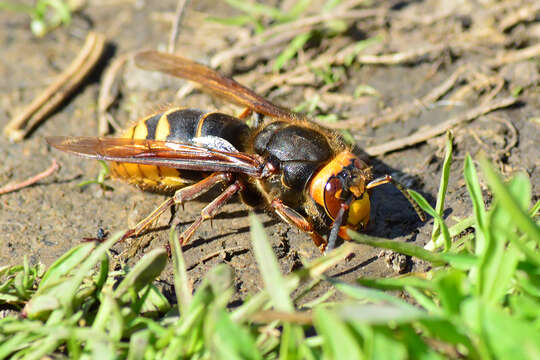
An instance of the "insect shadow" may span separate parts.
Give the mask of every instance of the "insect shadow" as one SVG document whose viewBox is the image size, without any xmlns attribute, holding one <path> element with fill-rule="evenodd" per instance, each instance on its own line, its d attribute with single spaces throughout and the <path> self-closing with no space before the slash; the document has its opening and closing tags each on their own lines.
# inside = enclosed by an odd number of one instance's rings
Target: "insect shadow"
<svg viewBox="0 0 540 360">
<path fill-rule="evenodd" d="M 370 235 L 385 238 L 394 238 L 408 236 L 417 233 L 417 229 L 423 224 L 407 199 L 401 193 L 398 189 L 390 184 L 386 184 L 375 189 L 372 194 L 371 220 L 367 228 L 364 232 Z M 388 174 L 403 184 L 406 188 L 415 190 L 425 197 L 430 204 L 434 204 L 434 197 L 430 194 L 422 190 L 423 182 L 421 177 L 408 174 L 400 170 L 393 168 L 379 159 L 371 158 L 369 163 L 372 165 L 375 176 L 380 176 L 380 174 Z"/>
</svg>

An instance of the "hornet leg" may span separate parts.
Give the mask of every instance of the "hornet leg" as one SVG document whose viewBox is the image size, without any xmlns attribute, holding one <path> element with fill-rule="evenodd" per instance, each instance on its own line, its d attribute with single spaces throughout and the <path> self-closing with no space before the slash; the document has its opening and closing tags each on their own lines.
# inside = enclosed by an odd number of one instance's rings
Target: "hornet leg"
<svg viewBox="0 0 540 360">
<path fill-rule="evenodd" d="M 282 201 L 278 199 L 274 199 L 270 205 L 273 210 L 286 222 L 292 226 L 296 227 L 302 231 L 308 233 L 311 237 L 316 246 L 319 248 L 321 252 L 324 252 L 327 244 L 327 241 L 318 234 L 315 230 L 312 224 L 303 216 L 299 213 L 293 209 L 285 205 Z"/>
<path fill-rule="evenodd" d="M 160 205 L 150 214 L 142 220 L 132 229 L 128 230 L 121 240 L 124 240 L 133 236 L 137 236 L 170 207 L 176 204 L 182 204 L 187 201 L 191 200 L 210 190 L 214 186 L 219 183 L 229 184 L 233 178 L 232 174 L 219 172 L 220 173 L 214 173 L 200 181 L 192 185 L 177 190 L 175 194 Z"/>
<path fill-rule="evenodd" d="M 195 232 L 197 230 L 204 220 L 211 219 L 215 216 L 223 205 L 235 194 L 240 191 L 244 189 L 244 185 L 238 180 L 232 184 L 227 187 L 222 193 L 211 202 L 203 208 L 200 215 L 179 237 L 179 242 L 182 246 L 188 243 Z"/>
<path fill-rule="evenodd" d="M 240 119 L 244 120 L 248 118 L 252 113 L 253 111 L 249 108 L 245 108 L 237 117 Z"/>
</svg>

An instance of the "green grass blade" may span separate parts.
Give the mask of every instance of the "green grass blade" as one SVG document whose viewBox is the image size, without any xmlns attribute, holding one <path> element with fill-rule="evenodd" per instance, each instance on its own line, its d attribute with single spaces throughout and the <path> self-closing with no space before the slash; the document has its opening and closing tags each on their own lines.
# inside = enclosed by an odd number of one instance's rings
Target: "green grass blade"
<svg viewBox="0 0 540 360">
<path fill-rule="evenodd" d="M 146 350 L 152 348 L 149 343 L 150 343 L 151 332 L 146 330 L 147 331 L 139 331 L 133 334 L 130 339 L 129 345 L 129 349 L 127 359 L 130 360 L 143 360 L 145 357 Z"/>
<path fill-rule="evenodd" d="M 426 250 L 421 247 L 408 243 L 379 238 L 363 234 L 348 230 L 348 235 L 355 241 L 362 244 L 366 244 L 375 247 L 393 250 L 394 251 L 428 261 L 435 265 L 443 265 L 447 263 L 442 254 L 434 253 Z"/>
<path fill-rule="evenodd" d="M 213 344 L 212 348 L 215 349 L 215 359 L 249 359 L 258 360 L 263 358 L 257 350 L 255 343 L 250 333 L 243 327 L 232 321 L 229 314 L 222 310 L 217 313 L 217 319 L 214 330 L 211 335 L 211 340 Z"/>
<path fill-rule="evenodd" d="M 173 267 L 175 292 L 179 306 L 179 312 L 182 314 L 187 311 L 192 300 L 192 291 L 187 273 L 186 265 L 181 247 L 178 241 L 178 237 L 173 227 L 172 226 L 169 237 L 169 245 L 172 252 Z"/>
<path fill-rule="evenodd" d="M 540 209 L 540 200 L 536 202 L 534 206 L 530 209 L 529 214 L 532 217 L 536 216 L 537 214 Z"/>
<path fill-rule="evenodd" d="M 436 273 L 433 279 L 434 285 L 434 290 L 437 294 L 439 305 L 448 317 L 457 316 L 459 315 L 461 305 L 466 298 L 467 278 L 466 272 L 454 269 L 449 269 L 446 271 Z"/>
<path fill-rule="evenodd" d="M 495 197 L 501 202 L 501 206 L 505 207 L 512 215 L 513 222 L 522 232 L 526 234 L 540 246 L 540 227 L 528 216 L 527 212 L 515 197 L 510 192 L 499 176 L 486 158 L 480 160 L 481 167 L 488 183 L 493 192 Z"/>
<path fill-rule="evenodd" d="M 481 286 L 480 288 L 482 296 L 486 302 L 496 304 L 505 295 L 509 288 L 520 258 L 522 258 L 518 247 L 509 242 L 511 237 L 517 237 L 511 216 L 502 205 L 500 202 L 496 201 L 492 210 L 488 212 L 487 221 L 487 226 L 490 232 L 490 241 L 487 246 L 478 270 L 478 274 L 481 278 Z"/>
<path fill-rule="evenodd" d="M 296 36 L 290 43 L 287 47 L 276 59 L 273 64 L 272 68 L 274 72 L 278 72 L 288 61 L 292 59 L 311 37 L 311 32 L 307 32 Z"/>
<path fill-rule="evenodd" d="M 443 214 L 445 198 L 447 190 L 450 172 L 450 168 L 452 160 L 453 142 L 453 138 L 452 134 L 449 130 L 447 133 L 446 148 L 445 155 L 443 163 L 442 171 L 440 183 L 435 210 L 442 219 Z M 435 222 L 432 232 L 432 241 L 433 243 L 440 233 L 440 226 L 439 222 Z"/>
<path fill-rule="evenodd" d="M 35 8 L 27 5 L 8 1 L 0 1 L 0 10 L 6 10 L 16 12 L 26 13 L 30 15 L 34 14 L 35 10 Z"/>
<path fill-rule="evenodd" d="M 454 238 L 459 235 L 465 230 L 470 227 L 474 226 L 474 217 L 471 216 L 458 222 L 458 223 L 452 226 L 448 229 L 450 237 Z M 439 234 L 435 240 L 428 242 L 424 248 L 427 250 L 433 251 L 439 244 L 443 244 L 444 240 L 442 234 Z"/>
<path fill-rule="evenodd" d="M 338 290 L 356 300 L 367 301 L 374 303 L 380 303 L 391 304 L 395 309 L 399 308 L 413 315 L 414 317 L 422 315 L 424 314 L 413 306 L 404 301 L 382 291 L 345 283 L 337 280 L 330 280 Z"/>
<path fill-rule="evenodd" d="M 231 317 L 233 321 L 240 322 L 247 321 L 251 315 L 264 308 L 268 302 L 270 298 L 267 289 L 256 294 L 250 298 L 246 301 L 240 306 L 231 313 Z M 295 290 L 300 282 L 300 277 L 296 274 L 291 274 L 284 279 L 285 288 L 288 293 L 290 293 Z"/>
<path fill-rule="evenodd" d="M 481 359 L 476 350 L 475 346 L 466 332 L 463 328 L 463 322 L 459 320 L 455 322 L 451 319 L 447 319 L 440 317 L 432 317 L 423 319 L 418 322 L 421 324 L 422 332 L 423 337 L 428 336 L 442 342 L 457 346 L 463 349 L 460 353 L 464 358 L 471 359 Z M 445 358 L 453 358 L 452 356 L 448 356 Z M 432 357 L 426 357 L 426 359 L 432 359 Z"/>
<path fill-rule="evenodd" d="M 444 251 L 446 252 L 450 250 L 451 246 L 451 239 L 449 231 L 441 215 L 434 209 L 431 206 L 424 197 L 420 194 L 412 190 L 406 190 L 410 195 L 418 204 L 421 208 L 423 210 L 433 217 L 438 224 L 443 236 L 444 242 Z"/>
<path fill-rule="evenodd" d="M 383 42 L 384 38 L 383 36 L 379 35 L 373 37 L 358 41 L 355 45 L 353 51 L 345 57 L 344 61 L 344 65 L 347 66 L 351 66 L 357 56 L 367 48 L 376 44 L 381 43 Z"/>
<path fill-rule="evenodd" d="M 30 337 L 28 333 L 21 331 L 8 338 L 0 343 L 0 359 L 5 359 L 18 350 L 26 347 L 30 344 L 33 339 Z M 0 330 L 2 330 L 1 326 Z"/>
<path fill-rule="evenodd" d="M 133 268 L 122 281 L 116 289 L 113 296 L 118 299 L 128 292 L 129 289 L 133 287 L 136 292 L 140 291 L 144 287 L 151 283 L 162 271 L 165 267 L 167 260 L 167 255 L 165 249 L 161 248 L 157 248 L 146 254 Z"/>
<path fill-rule="evenodd" d="M 56 10 L 56 15 L 61 21 L 63 23 L 67 25 L 71 22 L 71 11 L 67 3 L 61 0 L 43 0 L 39 2 L 42 2 L 47 4 Z"/>
<path fill-rule="evenodd" d="M 88 242 L 71 249 L 63 255 L 50 266 L 44 275 L 41 281 L 36 294 L 39 294 L 49 287 L 56 283 L 63 277 L 81 264 L 84 259 L 86 259 L 96 246 L 94 242 Z"/>
<path fill-rule="evenodd" d="M 109 257 L 105 254 L 101 260 L 98 274 L 94 277 L 94 280 L 96 285 L 97 291 L 101 290 L 105 284 L 109 275 Z"/>
<path fill-rule="evenodd" d="M 252 21 L 252 17 L 248 15 L 239 15 L 241 16 L 236 16 L 223 18 L 215 17 L 206 17 L 205 20 L 208 21 L 230 26 L 243 26 L 251 22 Z"/>
<path fill-rule="evenodd" d="M 324 4 L 322 8 L 323 13 L 324 12 L 328 12 L 330 11 L 339 5 L 344 1 L 342 0 L 327 0 Z"/>
<path fill-rule="evenodd" d="M 488 305 L 475 299 L 466 304 L 464 308 L 463 317 L 464 323 L 478 333 L 478 337 L 479 347 L 482 352 L 482 357 L 487 359 L 486 355 L 491 355 L 490 358 L 501 359 L 537 359 L 540 355 L 540 330 L 530 322 L 523 319 L 519 319 L 505 311 L 497 307 Z"/>
<path fill-rule="evenodd" d="M 99 332 L 103 332 L 106 328 L 109 318 L 111 312 L 113 307 L 116 306 L 115 300 L 110 293 L 103 294 L 101 303 L 94 320 L 92 324 L 92 329 Z"/>
<path fill-rule="evenodd" d="M 527 260 L 531 262 L 535 266 L 540 267 L 540 254 L 536 248 L 531 244 L 527 243 L 527 236 L 514 236 L 517 234 L 510 234 L 505 228 L 505 232 L 513 244 L 517 248 L 526 256 Z"/>
<path fill-rule="evenodd" d="M 431 290 L 433 286 L 432 282 L 426 278 L 420 278 L 421 274 L 413 274 L 415 273 L 404 276 L 393 277 L 383 278 L 359 278 L 355 281 L 359 284 L 366 287 L 378 289 L 383 290 L 402 290 L 406 287 L 412 287 L 425 290 Z"/>
<path fill-rule="evenodd" d="M 107 251 L 123 236 L 124 232 L 119 232 L 94 249 L 87 259 L 84 261 L 74 274 L 74 275 L 66 284 L 65 288 L 65 293 L 58 295 L 63 304 L 71 306 L 75 297 L 77 290 L 80 286 L 85 278 L 89 276 L 92 272 L 92 270 L 101 259 L 105 256 Z M 74 309 L 68 309 L 71 311 Z"/>
<path fill-rule="evenodd" d="M 294 19 L 298 17 L 308 9 L 311 4 L 312 0 L 294 0 L 296 1 L 290 9 L 286 12 L 288 16 L 292 19 Z"/>
<path fill-rule="evenodd" d="M 486 238 L 487 234 L 487 230 L 485 225 L 486 221 L 486 213 L 482 193 L 478 179 L 477 173 L 472 160 L 469 154 L 467 154 L 464 165 L 464 175 L 467 188 L 472 202 L 475 221 L 476 236 L 475 243 L 475 254 L 478 255 L 482 253 L 487 245 L 486 242 L 490 240 Z"/>
<path fill-rule="evenodd" d="M 486 260 L 481 263 L 479 270 L 479 275 L 482 276 L 482 284 L 481 293 L 486 302 L 495 304 L 500 302 L 508 291 L 510 287 L 521 256 L 520 252 L 517 247 L 512 244 L 507 246 L 506 241 L 502 241 L 496 237 L 506 237 L 505 232 L 499 231 L 499 235 L 494 237 L 493 242 L 493 246 L 488 247 Z"/>
<path fill-rule="evenodd" d="M 434 315 L 438 315 L 443 314 L 438 304 L 436 304 L 434 299 L 423 291 L 411 286 L 406 286 L 405 289 L 410 296 L 417 302 L 420 307 L 430 314 Z"/>
<path fill-rule="evenodd" d="M 253 17 L 263 16 L 267 16 L 275 20 L 280 21 L 285 21 L 289 19 L 289 16 L 283 13 L 283 12 L 276 8 L 262 4 L 263 3 L 250 2 L 243 0 L 225 0 L 231 6 L 237 8 L 237 9 L 246 13 Z"/>
<path fill-rule="evenodd" d="M 250 213 L 250 219 L 251 235 L 254 253 L 268 293 L 271 298 L 276 310 L 287 312 L 292 312 L 294 308 L 291 300 L 284 280 L 281 274 L 277 260 L 269 243 L 266 234 L 262 225 L 254 213 Z"/>
<path fill-rule="evenodd" d="M 77 301 L 78 290 L 84 279 L 91 276 L 92 270 L 106 252 L 123 234 L 119 233 L 97 247 L 92 243 L 84 244 L 70 251 L 53 264 L 47 272 L 45 286 L 40 285 L 37 292 L 26 305 L 23 311 L 29 318 L 37 318 L 45 316 L 51 311 L 56 310 L 49 319 L 51 324 L 59 321 L 66 316 L 70 316 Z M 74 269 L 77 265 L 78 269 Z"/>
<path fill-rule="evenodd" d="M 454 253 L 444 253 L 440 255 L 446 262 L 456 269 L 465 270 L 470 270 L 478 265 L 479 259 L 477 256 L 466 253 L 462 253 L 458 254 Z"/>
<path fill-rule="evenodd" d="M 220 308 L 226 308 L 227 305 L 234 292 L 233 288 L 234 280 L 234 276 L 233 271 L 228 265 L 224 264 L 215 265 L 207 275 L 205 279 L 208 283 L 212 291 L 214 299 L 213 300 L 213 306 Z"/>
<path fill-rule="evenodd" d="M 41 318 L 53 311 L 60 308 L 61 304 L 57 296 L 50 294 L 41 294 L 43 295 L 34 296 L 25 306 L 23 310 L 24 316 L 30 319 L 34 319 Z"/>
<path fill-rule="evenodd" d="M 120 341 L 124 330 L 124 326 L 125 322 L 120 309 L 119 305 L 109 292 L 108 293 L 103 294 L 103 300 L 100 307 L 97 312 L 96 317 L 91 329 L 97 333 L 106 333 L 111 341 L 117 342 Z M 93 351 L 100 346 L 100 339 L 90 339 L 85 346 L 85 351 Z"/>
<path fill-rule="evenodd" d="M 395 333 L 385 328 L 380 327 L 373 329 L 371 345 L 372 345 L 368 351 L 371 353 L 371 358 L 383 360 L 406 360 L 414 357 L 408 356 L 407 349 L 407 342 L 403 341 L 402 337 L 396 337 Z"/>
<path fill-rule="evenodd" d="M 337 264 L 341 262 L 357 248 L 355 244 L 351 243 L 346 243 L 330 252 L 329 254 L 317 258 L 303 268 L 285 277 L 284 282 L 284 287 L 289 294 L 297 288 L 302 280 L 313 279 L 320 279 L 323 273 L 332 268 Z M 264 307 L 268 301 L 269 297 L 268 290 L 266 290 L 258 293 L 246 301 L 239 307 L 232 312 L 231 316 L 233 320 L 239 322 L 248 320 L 251 315 Z"/>
<path fill-rule="evenodd" d="M 152 284 L 150 284 L 147 291 L 145 292 L 145 296 L 141 304 L 140 313 L 145 314 L 165 314 L 172 308 L 168 300 L 156 286 Z"/>
<path fill-rule="evenodd" d="M 494 205 L 488 213 L 487 221 L 487 227 L 490 232 L 490 241 L 488 244 L 479 269 L 479 274 L 482 278 L 482 295 L 486 302 L 495 304 L 499 302 L 509 289 L 520 259 L 522 259 L 519 243 L 520 243 L 520 235 L 516 230 L 514 211 L 509 207 L 495 194 L 495 198 Z M 505 185 L 505 189 L 516 201 L 525 214 L 525 211 L 529 206 L 531 194 L 530 189 L 530 183 L 528 179 L 522 176 L 515 176 L 509 183 Z M 525 256 L 530 252 L 525 251 Z"/>
<path fill-rule="evenodd" d="M 321 335 L 324 340 L 323 345 L 324 352 L 329 359 L 363 359 L 362 350 L 358 340 L 345 323 L 337 314 L 320 307 L 314 310 L 314 322 L 317 333 Z"/>
</svg>

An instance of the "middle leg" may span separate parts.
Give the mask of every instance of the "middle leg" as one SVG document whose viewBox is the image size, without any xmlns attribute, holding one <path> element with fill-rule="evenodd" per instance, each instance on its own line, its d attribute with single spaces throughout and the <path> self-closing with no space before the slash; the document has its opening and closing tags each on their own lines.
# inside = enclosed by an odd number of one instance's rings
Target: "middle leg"
<svg viewBox="0 0 540 360">
<path fill-rule="evenodd" d="M 179 242 L 181 246 L 182 246 L 188 243 L 195 232 L 200 226 L 204 220 L 212 219 L 218 212 L 223 205 L 235 194 L 240 191 L 244 189 L 245 187 L 241 181 L 237 180 L 232 184 L 227 187 L 222 193 L 211 202 L 203 208 L 200 215 L 179 237 Z"/>
</svg>

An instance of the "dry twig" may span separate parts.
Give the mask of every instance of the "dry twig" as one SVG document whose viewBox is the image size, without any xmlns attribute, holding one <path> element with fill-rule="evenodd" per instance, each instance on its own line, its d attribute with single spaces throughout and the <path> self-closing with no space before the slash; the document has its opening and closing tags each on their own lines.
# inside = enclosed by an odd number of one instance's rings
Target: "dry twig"
<svg viewBox="0 0 540 360">
<path fill-rule="evenodd" d="M 223 256 L 224 254 L 231 253 L 235 253 L 243 251 L 249 251 L 249 248 L 242 246 L 234 246 L 236 247 L 232 247 L 216 251 L 209 254 L 203 258 L 188 266 L 186 268 L 188 271 L 191 270 L 201 263 L 204 263 L 213 258 L 219 256 Z"/>
<path fill-rule="evenodd" d="M 248 39 L 247 41 L 241 42 L 232 48 L 218 53 L 211 59 L 210 64 L 212 67 L 216 67 L 225 62 L 236 57 L 244 56 L 288 42 L 296 36 L 302 33 L 310 31 L 320 24 L 326 22 L 336 20 L 359 20 L 371 17 L 383 16 L 387 10 L 382 8 L 359 10 L 351 9 L 357 5 L 353 3 L 336 11 L 329 13 L 315 15 L 272 27 L 261 33 Z"/>
<path fill-rule="evenodd" d="M 26 137 L 38 124 L 50 114 L 79 86 L 83 79 L 87 76 L 97 63 L 103 52 L 105 44 L 105 39 L 103 35 L 91 31 L 87 36 L 85 44 L 74 61 L 70 65 L 55 81 L 27 106 L 23 112 L 11 120 L 4 128 L 4 134 L 12 141 L 20 141 Z"/>
<path fill-rule="evenodd" d="M 512 135 L 510 140 L 508 140 L 506 145 L 503 149 L 496 151 L 499 156 L 503 155 L 507 155 L 511 149 L 517 145 L 519 137 L 519 134 L 517 129 L 513 123 L 509 120 L 501 117 L 493 117 L 494 120 L 502 123 L 506 125 Z"/>
<path fill-rule="evenodd" d="M 502 89 L 504 85 L 504 79 L 497 75 L 489 75 L 476 71 L 472 71 L 467 74 L 467 84 L 459 89 L 450 97 L 449 101 L 454 102 L 460 102 L 482 93 L 484 94 L 479 101 L 481 103 L 485 103 L 493 99 Z"/>
<path fill-rule="evenodd" d="M 527 60 L 531 58 L 540 56 L 540 43 L 523 49 L 511 51 L 505 51 L 498 55 L 494 60 L 488 61 L 488 65 L 492 67 L 498 67 L 507 64 Z"/>
<path fill-rule="evenodd" d="M 365 149 L 366 153 L 372 156 L 380 155 L 389 152 L 404 148 L 410 146 L 421 143 L 429 139 L 442 134 L 459 124 L 470 121 L 480 116 L 501 108 L 504 108 L 513 105 L 519 100 L 513 97 L 508 97 L 490 102 L 479 106 L 435 126 L 420 130 L 409 136 L 378 145 L 369 147 Z"/>
<path fill-rule="evenodd" d="M 328 50 L 323 55 L 319 56 L 308 64 L 296 67 L 292 70 L 273 77 L 255 90 L 261 94 L 273 87 L 289 83 L 290 79 L 296 79 L 315 68 L 322 68 L 331 65 L 343 65 L 350 56 L 355 56 L 355 61 L 361 64 L 393 65 L 409 63 L 416 61 L 426 56 L 430 56 L 435 57 L 447 48 L 448 44 L 438 44 L 430 45 L 408 51 L 382 55 L 354 54 L 358 51 L 356 43 L 343 48 L 336 52 Z"/>
<path fill-rule="evenodd" d="M 355 60 L 359 63 L 364 64 L 393 65 L 409 63 L 414 62 L 423 57 L 437 55 L 447 48 L 449 44 L 432 44 L 407 51 L 388 54 L 379 55 L 361 54 L 357 55 Z"/>
<path fill-rule="evenodd" d="M 306 325 L 311 325 L 313 322 L 313 317 L 311 312 L 298 312 L 290 313 L 271 310 L 264 310 L 255 313 L 251 316 L 250 320 L 255 322 L 264 323 L 269 323 L 277 321 L 290 322 L 297 324 Z"/>
<path fill-rule="evenodd" d="M 376 114 L 371 114 L 364 116 L 350 118 L 346 120 L 328 124 L 324 123 L 328 127 L 338 129 L 357 129 L 363 127 L 368 123 L 372 127 L 376 127 L 402 119 L 421 109 L 429 106 L 446 94 L 456 83 L 466 69 L 465 67 L 459 67 L 451 76 L 438 86 L 433 89 L 419 101 L 409 102 L 401 104 L 394 108 L 387 111 L 380 115 Z"/>
<path fill-rule="evenodd" d="M 0 195 L 15 191 L 31 185 L 39 181 L 44 178 L 49 176 L 59 169 L 59 165 L 54 158 L 51 165 L 47 170 L 46 170 L 22 182 L 14 184 L 10 184 L 0 188 Z"/>
<path fill-rule="evenodd" d="M 116 58 L 105 71 L 101 84 L 98 97 L 98 131 L 100 136 L 106 135 L 109 131 L 109 124 L 111 124 L 116 131 L 120 131 L 122 129 L 108 112 L 109 107 L 113 104 L 118 94 L 118 76 L 126 62 L 133 54 L 131 53 L 127 53 Z"/>
<path fill-rule="evenodd" d="M 510 12 L 509 15 L 502 19 L 498 27 L 499 31 L 503 32 L 509 29 L 522 22 L 533 21 L 537 15 L 540 10 L 540 2 L 534 2 L 528 5 L 522 5 L 522 7 Z"/>
<path fill-rule="evenodd" d="M 189 0 L 179 0 L 177 4 L 174 20 L 169 39 L 168 52 L 173 53 L 175 52 L 175 47 L 176 41 L 178 37 L 180 25 L 184 14 L 184 10 Z"/>
</svg>

